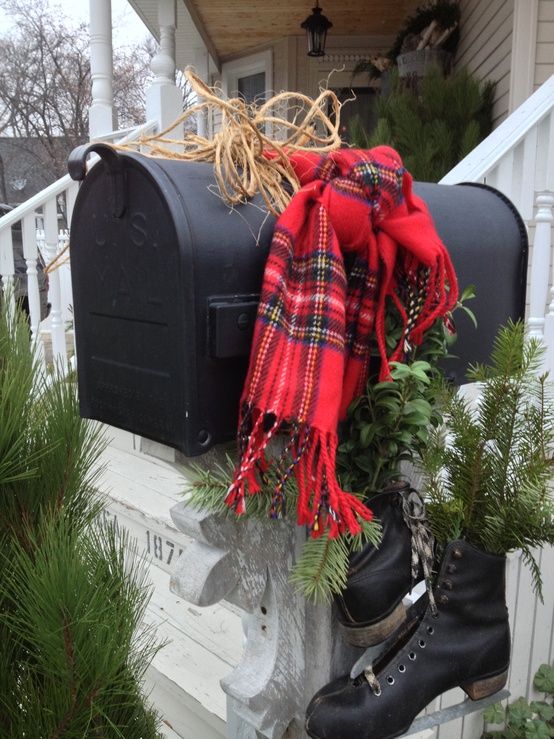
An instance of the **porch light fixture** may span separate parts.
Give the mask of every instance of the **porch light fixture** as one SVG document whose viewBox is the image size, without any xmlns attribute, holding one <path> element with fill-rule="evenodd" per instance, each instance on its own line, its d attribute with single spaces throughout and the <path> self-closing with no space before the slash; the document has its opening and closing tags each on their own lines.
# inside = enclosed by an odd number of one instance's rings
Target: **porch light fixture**
<svg viewBox="0 0 554 739">
<path fill-rule="evenodd" d="M 301 24 L 301 28 L 306 29 L 308 46 L 308 56 L 317 57 L 325 56 L 325 46 L 327 31 L 333 24 L 329 21 L 327 17 L 322 14 L 322 10 L 319 6 L 318 0 L 316 0 L 316 5 L 312 10 L 312 14 Z"/>
</svg>

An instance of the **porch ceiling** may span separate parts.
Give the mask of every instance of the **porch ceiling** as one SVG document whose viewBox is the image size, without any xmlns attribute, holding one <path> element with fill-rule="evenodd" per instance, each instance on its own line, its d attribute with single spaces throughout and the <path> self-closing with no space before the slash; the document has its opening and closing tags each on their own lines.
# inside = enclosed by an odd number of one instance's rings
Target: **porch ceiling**
<svg viewBox="0 0 554 739">
<path fill-rule="evenodd" d="M 217 68 L 221 62 L 237 56 L 251 49 L 269 44 L 278 39 L 289 36 L 303 36 L 300 24 L 310 13 L 315 0 L 204 0 L 177 0 L 178 25 L 176 34 L 177 64 L 182 67 L 189 63 L 195 63 L 195 50 L 205 46 Z M 395 34 L 406 17 L 420 4 L 422 0 L 320 0 L 322 10 L 333 24 L 330 35 L 343 36 L 390 36 Z M 128 0 L 155 36 L 159 35 L 157 16 L 157 0 Z"/>
<path fill-rule="evenodd" d="M 269 43 L 278 38 L 305 34 L 299 25 L 311 12 L 314 0 L 248 0 L 181 0 L 190 8 L 192 17 L 196 16 L 212 41 L 220 59 L 224 60 L 252 48 Z M 320 5 L 324 13 L 334 25 L 329 33 L 342 36 L 363 35 L 394 35 L 402 22 L 417 5 L 422 4 L 420 0 L 329 0 L 321 0 Z"/>
</svg>

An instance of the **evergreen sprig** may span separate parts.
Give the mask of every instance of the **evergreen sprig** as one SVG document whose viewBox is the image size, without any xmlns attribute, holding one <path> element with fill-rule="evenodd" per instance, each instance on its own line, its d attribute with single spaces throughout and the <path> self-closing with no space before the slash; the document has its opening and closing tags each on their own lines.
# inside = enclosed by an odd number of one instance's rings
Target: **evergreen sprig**
<svg viewBox="0 0 554 739">
<path fill-rule="evenodd" d="M 349 552 L 361 550 L 367 543 L 379 544 L 380 538 L 380 526 L 377 520 L 365 521 L 360 519 L 362 530 L 357 536 L 346 534 L 333 539 L 323 536 L 317 538 L 307 537 L 300 556 L 293 566 L 290 579 L 304 595 L 313 602 L 329 602 L 334 594 L 340 593 L 345 587 L 349 564 Z M 194 508 L 212 511 L 219 515 L 235 517 L 234 513 L 224 502 L 225 495 L 233 479 L 235 464 L 231 456 L 227 455 L 224 463 L 216 463 L 207 469 L 197 464 L 188 465 L 187 470 L 191 481 L 186 492 L 186 499 Z M 267 521 L 273 496 L 278 479 L 278 473 L 270 465 L 265 483 L 259 493 L 246 496 L 246 514 Z M 285 482 L 285 517 L 295 521 L 298 495 L 296 480 L 292 477 Z"/>
<path fill-rule="evenodd" d="M 375 130 L 370 133 L 365 131 L 362 122 L 358 119 L 350 132 L 350 138 L 354 146 L 366 148 L 384 144 L 394 147 L 401 155 L 407 169 L 417 180 L 437 182 L 483 140 L 492 131 L 492 112 L 494 84 L 489 82 L 480 83 L 464 67 L 445 78 L 439 67 L 431 67 L 420 83 L 417 90 L 405 85 L 397 74 L 390 73 L 392 77 L 392 92 L 387 96 L 381 96 L 378 102 L 378 120 Z"/>
<path fill-rule="evenodd" d="M 462 537 L 490 553 L 501 554 L 521 548 L 525 560 L 531 567 L 535 589 L 541 595 L 541 576 L 532 549 L 554 541 L 554 504 L 548 489 L 552 474 L 552 456 L 554 437 L 554 408 L 548 374 L 539 374 L 543 352 L 540 341 L 525 338 L 524 324 L 510 323 L 498 332 L 489 366 L 474 366 L 467 377 L 480 385 L 481 394 L 477 405 L 472 405 L 448 386 L 443 387 L 445 426 L 431 430 L 429 444 L 421 450 L 421 466 L 425 477 L 429 519 L 438 542 L 445 544 L 450 540 Z"/>
<path fill-rule="evenodd" d="M 22 316 L 8 314 L 9 299 L 0 308 L 0 735 L 6 739 L 100 737 L 104 739 L 153 739 L 158 736 L 159 719 L 142 694 L 142 678 L 156 648 L 151 633 L 139 629 L 148 599 L 141 562 L 128 551 L 128 544 L 118 530 L 97 523 L 103 503 L 95 489 L 101 469 L 97 460 L 104 443 L 97 426 L 79 418 L 75 383 L 42 373 L 31 348 L 28 324 Z"/>
<path fill-rule="evenodd" d="M 360 520 L 362 531 L 355 536 L 348 534 L 332 539 L 326 537 L 308 538 L 305 543 L 300 557 L 296 563 L 291 574 L 291 580 L 305 596 L 315 603 L 321 602 L 328 603 L 334 595 L 340 594 L 346 588 L 351 553 L 362 550 L 368 544 L 378 546 L 381 540 L 381 528 L 377 520 L 367 521 Z"/>
</svg>

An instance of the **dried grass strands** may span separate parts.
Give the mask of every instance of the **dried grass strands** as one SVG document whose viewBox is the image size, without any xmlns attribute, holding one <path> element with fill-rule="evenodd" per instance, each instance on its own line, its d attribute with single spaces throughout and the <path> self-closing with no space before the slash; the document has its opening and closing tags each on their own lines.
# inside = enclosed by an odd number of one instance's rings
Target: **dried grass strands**
<svg viewBox="0 0 554 739">
<path fill-rule="evenodd" d="M 114 144 L 114 148 L 124 151 L 138 150 L 147 156 L 213 163 L 215 176 L 223 200 L 231 206 L 246 202 L 259 192 L 268 210 L 277 216 L 286 208 L 292 196 L 301 187 L 288 156 L 293 152 L 306 151 L 324 153 L 341 147 L 339 131 L 341 103 L 333 91 L 324 88 L 315 100 L 304 94 L 293 92 L 281 92 L 260 105 L 248 104 L 239 98 L 225 100 L 217 89 L 209 87 L 191 70 L 187 68 L 186 76 L 193 89 L 202 101 L 189 108 L 169 126 L 157 135 L 144 137 L 124 145 Z M 191 132 L 181 141 L 166 136 L 174 127 L 199 113 L 215 113 L 221 115 L 221 126 L 211 139 Z M 61 261 L 69 247 L 69 242 L 59 255 L 47 265 L 45 272 L 52 272 L 68 260 Z M 273 158 L 269 159 L 264 156 L 264 150 L 273 152 Z M 276 114 L 281 108 L 290 119 Z M 181 145 L 182 151 L 174 151 L 175 145 Z"/>
<path fill-rule="evenodd" d="M 114 147 L 123 150 L 138 150 L 149 156 L 213 163 L 215 176 L 222 198 L 230 205 L 242 204 L 259 192 L 268 210 L 279 216 L 299 187 L 298 179 L 290 163 L 289 156 L 292 152 L 305 151 L 327 152 L 339 148 L 341 144 L 339 132 L 341 104 L 332 90 L 322 90 L 315 100 L 301 93 L 281 92 L 260 105 L 248 104 L 239 98 L 224 100 L 219 91 L 206 85 L 192 70 L 188 69 L 185 74 L 194 91 L 202 100 L 187 110 L 174 123 L 158 134 Z M 221 116 L 221 128 L 210 139 L 191 132 L 180 142 L 166 137 L 170 130 L 198 113 L 217 114 Z M 177 144 L 183 148 L 180 152 L 167 147 Z M 264 156 L 264 151 L 274 152 L 270 160 Z M 290 119 L 276 113 L 281 108 Z"/>
</svg>

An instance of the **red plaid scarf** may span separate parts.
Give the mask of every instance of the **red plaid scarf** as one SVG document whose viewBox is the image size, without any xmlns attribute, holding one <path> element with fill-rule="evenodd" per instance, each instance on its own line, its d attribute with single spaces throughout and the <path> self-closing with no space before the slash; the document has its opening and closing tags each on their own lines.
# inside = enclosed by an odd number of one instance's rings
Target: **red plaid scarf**
<svg viewBox="0 0 554 739">
<path fill-rule="evenodd" d="M 359 517 L 370 521 L 372 513 L 354 494 L 341 490 L 335 476 L 338 422 L 353 399 L 363 392 L 368 372 L 371 339 L 375 336 L 381 359 L 381 379 L 389 378 L 389 361 L 403 359 L 408 343 L 420 344 L 426 329 L 453 307 L 457 299 L 457 283 L 451 261 L 423 201 L 412 193 L 412 180 L 396 151 L 383 146 L 367 151 L 344 149 L 324 156 L 297 152 L 290 157 L 302 186 L 276 223 L 265 271 L 248 372 L 241 401 L 239 425 L 239 464 L 225 500 L 239 515 L 245 511 L 245 495 L 257 493 L 266 468 L 265 451 L 271 438 L 279 429 L 288 431 L 288 442 L 281 458 L 273 462 L 279 475 L 270 514 L 279 518 L 284 508 L 283 486 L 294 469 L 299 490 L 298 523 L 309 526 L 313 537 L 327 530 L 330 537 L 360 531 Z M 404 323 L 404 337 L 388 357 L 385 340 L 385 300 L 393 300 Z M 350 255 L 348 272 L 343 257 Z"/>
</svg>

